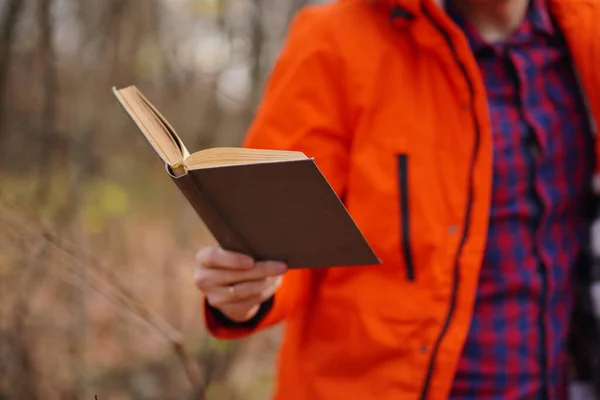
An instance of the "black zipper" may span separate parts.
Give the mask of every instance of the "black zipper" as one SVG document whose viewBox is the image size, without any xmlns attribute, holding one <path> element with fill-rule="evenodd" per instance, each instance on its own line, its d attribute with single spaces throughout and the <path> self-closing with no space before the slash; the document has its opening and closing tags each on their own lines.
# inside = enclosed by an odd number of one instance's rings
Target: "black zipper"
<svg viewBox="0 0 600 400">
<path fill-rule="evenodd" d="M 415 272 L 411 247 L 410 242 L 410 223 L 408 189 L 408 158 L 407 154 L 398 154 L 398 176 L 401 219 L 401 239 L 402 251 L 404 258 L 407 276 L 408 281 L 415 281 Z"/>
<path fill-rule="evenodd" d="M 465 66 L 458 56 L 455 46 L 448 34 L 431 15 L 427 9 L 423 6 L 423 13 L 432 23 L 435 27 L 442 35 L 452 51 L 452 54 L 466 81 L 469 88 L 470 98 L 470 106 L 473 113 L 473 120 L 476 136 L 470 163 L 467 203 L 463 226 L 463 233 L 460 241 L 458 250 L 455 256 L 454 263 L 452 290 L 448 312 L 441 330 L 433 346 L 431 355 L 420 399 L 426 400 L 434 371 L 435 361 L 442 341 L 449 328 L 456 306 L 457 297 L 459 282 L 459 261 L 465 244 L 468 237 L 474 192 L 473 194 L 473 174 L 476 160 L 479 150 L 481 132 L 479 122 L 474 114 L 475 100 L 475 94 L 473 82 L 470 79 Z"/>
</svg>

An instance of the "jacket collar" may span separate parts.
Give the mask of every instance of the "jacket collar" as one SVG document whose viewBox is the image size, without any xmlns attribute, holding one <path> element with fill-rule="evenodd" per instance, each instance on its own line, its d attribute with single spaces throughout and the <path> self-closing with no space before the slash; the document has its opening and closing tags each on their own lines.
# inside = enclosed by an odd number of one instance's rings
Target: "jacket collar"
<svg viewBox="0 0 600 400">
<path fill-rule="evenodd" d="M 392 10 L 393 9 L 403 10 L 407 15 L 411 15 L 415 17 L 421 13 L 421 4 L 423 0 L 368 0 L 375 4 L 376 6 Z"/>
<path fill-rule="evenodd" d="M 429 2 L 437 5 L 443 9 L 449 0 L 368 0 L 382 7 L 389 9 L 398 8 L 415 16 L 419 14 L 421 10 L 422 3 Z M 533 23 L 537 29 L 545 31 L 550 34 L 554 33 L 551 24 L 548 8 L 546 4 L 546 0 L 532 0 L 534 4 L 533 4 L 536 10 L 536 14 Z"/>
</svg>

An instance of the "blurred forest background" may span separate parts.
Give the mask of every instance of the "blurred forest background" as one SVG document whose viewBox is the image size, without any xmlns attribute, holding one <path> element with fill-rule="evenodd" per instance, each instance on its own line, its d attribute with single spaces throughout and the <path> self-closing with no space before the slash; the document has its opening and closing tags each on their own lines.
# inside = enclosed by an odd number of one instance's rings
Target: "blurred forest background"
<svg viewBox="0 0 600 400">
<path fill-rule="evenodd" d="M 194 251 L 213 240 L 170 181 L 156 155 L 113 96 L 110 88 L 136 84 L 173 124 L 190 149 L 239 144 L 253 116 L 262 88 L 284 39 L 290 19 L 308 1 L 288 0 L 0 0 L 0 400 L 140 399 L 268 399 L 272 389 L 274 356 L 280 335 L 277 329 L 240 342 L 222 342 L 209 338 L 202 327 L 200 296 L 193 284 Z"/>
</svg>

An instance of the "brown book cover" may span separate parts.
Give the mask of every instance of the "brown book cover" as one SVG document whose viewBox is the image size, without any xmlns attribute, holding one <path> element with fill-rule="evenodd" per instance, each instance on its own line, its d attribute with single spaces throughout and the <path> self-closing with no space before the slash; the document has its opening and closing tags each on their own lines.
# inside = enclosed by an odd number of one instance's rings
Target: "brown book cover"
<svg viewBox="0 0 600 400">
<path fill-rule="evenodd" d="M 220 245 L 226 249 L 247 254 L 258 260 L 274 260 L 286 262 L 290 268 L 306 268 L 369 265 L 381 263 L 334 191 L 319 170 L 314 160 L 299 152 L 237 148 L 218 148 L 202 150 L 190 155 L 170 124 L 134 86 L 113 90 L 118 99 L 165 163 L 170 176 Z"/>
</svg>

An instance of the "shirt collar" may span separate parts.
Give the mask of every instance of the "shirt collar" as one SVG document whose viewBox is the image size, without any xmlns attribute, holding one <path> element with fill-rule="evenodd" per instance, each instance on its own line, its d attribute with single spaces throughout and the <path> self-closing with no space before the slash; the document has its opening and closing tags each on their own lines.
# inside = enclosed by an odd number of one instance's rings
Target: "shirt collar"
<svg viewBox="0 0 600 400">
<path fill-rule="evenodd" d="M 555 36 L 556 30 L 549 9 L 547 0 L 531 0 L 530 8 L 527 17 L 536 31 L 546 34 L 550 36 Z"/>
</svg>

